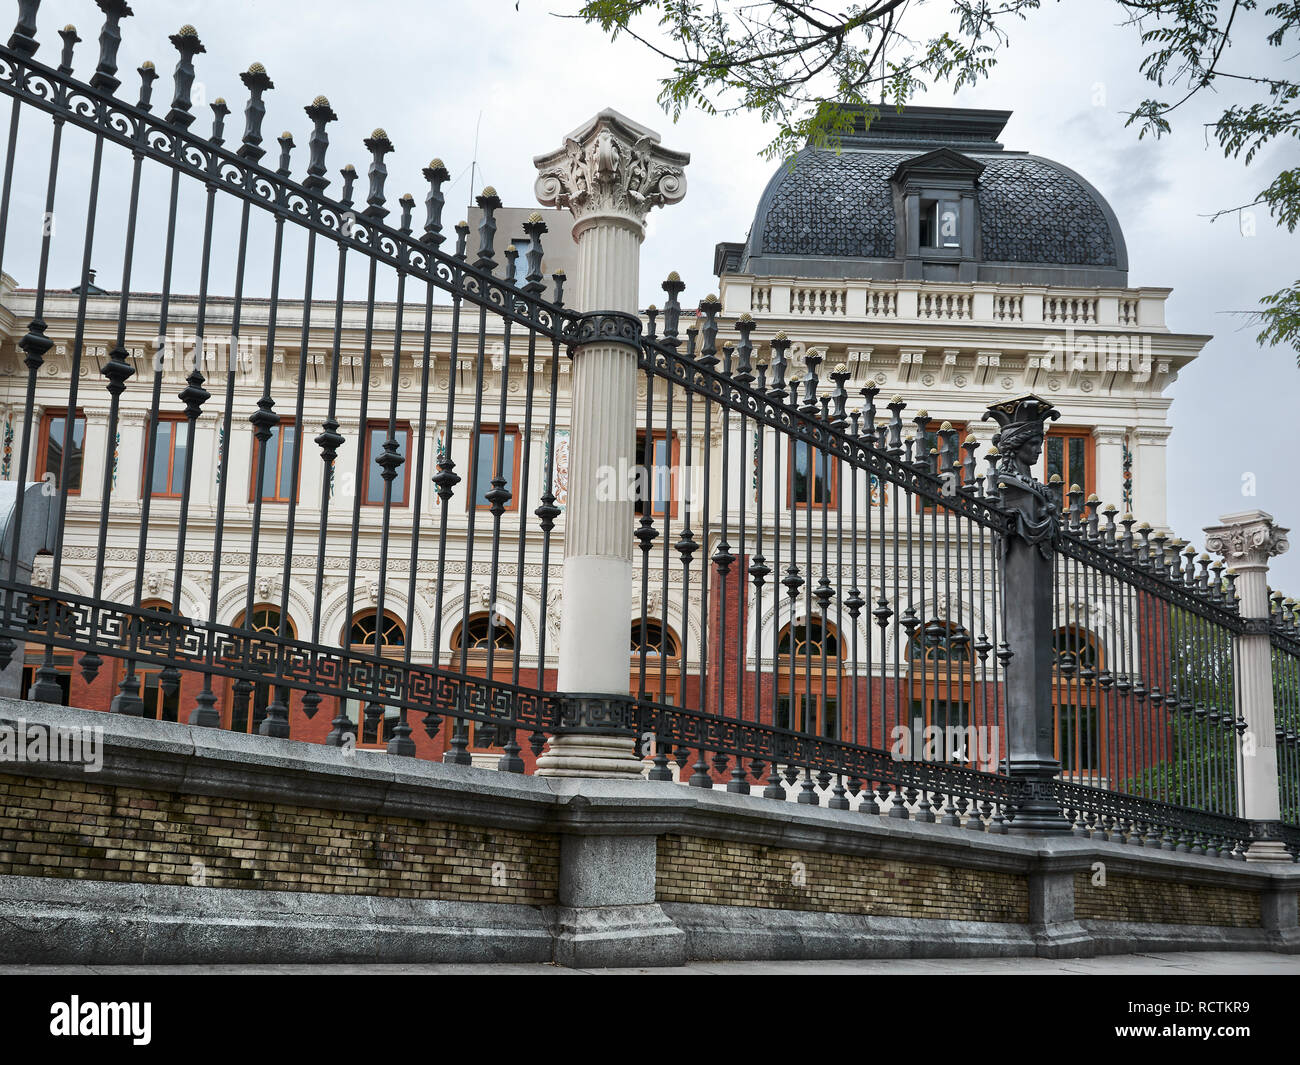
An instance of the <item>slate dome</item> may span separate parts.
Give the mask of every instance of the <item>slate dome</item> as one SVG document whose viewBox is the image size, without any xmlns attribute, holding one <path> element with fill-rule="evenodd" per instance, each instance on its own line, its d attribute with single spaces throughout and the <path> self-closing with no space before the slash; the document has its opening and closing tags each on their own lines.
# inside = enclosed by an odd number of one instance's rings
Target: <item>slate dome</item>
<svg viewBox="0 0 1300 1065">
<path fill-rule="evenodd" d="M 1011 111 L 911 107 L 899 113 L 885 107 L 869 128 L 844 137 L 841 153 L 809 147 L 776 169 L 759 203 L 747 241 L 719 247 L 718 270 L 764 276 L 918 278 L 1036 284 L 1127 285 L 1127 254 L 1120 225 L 1103 196 L 1081 176 L 1059 163 L 1035 155 L 1004 150 L 997 139 Z M 909 240 L 908 229 L 916 227 L 917 207 L 908 215 L 908 194 L 922 206 L 949 196 L 959 215 L 971 214 L 959 248 L 929 249 Z"/>
</svg>

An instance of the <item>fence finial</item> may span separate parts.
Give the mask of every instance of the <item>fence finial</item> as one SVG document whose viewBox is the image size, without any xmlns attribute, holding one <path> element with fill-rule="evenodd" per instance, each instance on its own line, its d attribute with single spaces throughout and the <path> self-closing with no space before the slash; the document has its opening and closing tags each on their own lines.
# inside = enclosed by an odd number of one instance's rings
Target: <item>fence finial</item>
<svg viewBox="0 0 1300 1065">
<path fill-rule="evenodd" d="M 768 397 L 783 404 L 788 398 L 786 375 L 788 367 L 787 354 L 792 342 L 784 331 L 778 331 L 771 341 L 772 356 L 770 366 L 770 379 Z"/>
<path fill-rule="evenodd" d="M 174 73 L 174 94 L 171 108 L 165 118 L 167 122 L 187 129 L 195 118 L 190 110 L 192 86 L 195 79 L 194 56 L 206 51 L 194 27 L 187 24 L 169 38 L 180 54 Z"/>
<path fill-rule="evenodd" d="M 262 139 L 261 127 L 265 114 L 266 108 L 262 98 L 264 92 L 275 87 L 262 63 L 255 62 L 239 77 L 251 94 L 245 109 L 246 123 L 241 145 L 237 153 L 240 157 L 256 162 L 265 154 L 261 146 Z"/>
<path fill-rule="evenodd" d="M 475 200 L 482 214 L 479 226 L 479 246 L 474 266 L 491 274 L 496 268 L 494 244 L 497 226 L 494 212 L 502 207 L 502 201 L 492 186 L 487 186 Z"/>
<path fill-rule="evenodd" d="M 309 137 L 309 161 L 307 169 L 307 176 L 304 180 L 305 187 L 319 192 L 328 186 L 326 156 L 329 141 L 326 127 L 329 122 L 337 120 L 337 115 L 324 95 L 315 98 L 313 102 L 303 109 L 313 124 L 313 130 Z"/>
<path fill-rule="evenodd" d="M 147 112 L 151 110 L 151 100 L 153 84 L 158 76 L 154 62 L 145 60 L 137 70 L 141 80 L 141 86 L 137 108 Z"/>
<path fill-rule="evenodd" d="M 19 10 L 17 22 L 8 43 L 10 49 L 25 57 L 32 57 L 40 47 L 35 38 L 37 14 L 41 0 L 19 0 L 18 5 Z"/>
<path fill-rule="evenodd" d="M 817 394 L 819 379 L 816 371 L 823 360 L 823 348 L 810 348 L 807 352 L 804 359 L 807 372 L 802 382 L 803 388 L 803 398 L 799 408 L 800 412 L 809 417 L 817 417 L 819 409 Z"/>
<path fill-rule="evenodd" d="M 425 197 L 426 219 L 422 241 L 436 248 L 440 246 L 445 239 L 442 232 L 442 212 L 445 205 L 445 199 L 441 186 L 451 177 L 441 158 L 434 158 L 422 172 L 430 187 Z"/>
<path fill-rule="evenodd" d="M 224 125 L 226 117 L 230 114 L 230 110 L 224 98 L 218 96 L 210 106 L 213 113 L 213 122 L 212 131 L 209 139 L 212 144 L 219 146 L 224 143 Z"/>
<path fill-rule="evenodd" d="M 59 31 L 63 42 L 63 47 L 58 69 L 60 73 L 66 76 L 71 76 L 73 72 L 72 60 L 75 45 L 81 41 L 74 25 L 69 24 Z"/>
<path fill-rule="evenodd" d="M 291 172 L 290 165 L 291 151 L 295 145 L 292 135 L 289 131 L 285 131 L 277 138 L 280 148 L 279 164 L 276 171 L 279 176 L 286 179 L 290 177 Z"/>
<path fill-rule="evenodd" d="M 524 290 L 539 297 L 544 290 L 542 269 L 543 253 L 542 236 L 549 230 L 540 212 L 533 212 L 523 226 L 524 231 L 530 242 L 526 257 L 526 272 Z"/>
<path fill-rule="evenodd" d="M 662 331 L 662 341 L 676 349 L 681 343 L 679 332 L 681 306 L 679 298 L 686 286 L 676 271 L 672 271 L 661 285 L 668 298 L 663 308 Z"/>
<path fill-rule="evenodd" d="M 361 212 L 366 217 L 378 220 L 385 218 L 389 212 L 385 206 L 385 184 L 388 173 L 384 160 L 386 155 L 395 149 L 383 128 L 376 128 L 369 137 L 364 139 L 363 144 L 372 154 L 372 161 L 368 171 L 370 184 L 367 199 L 368 206 Z"/>
<path fill-rule="evenodd" d="M 705 320 L 701 328 L 702 343 L 698 360 L 701 364 L 712 367 L 718 363 L 716 341 L 718 326 L 717 318 L 722 306 L 716 295 L 709 293 L 699 305 L 699 309 L 705 315 Z"/>
<path fill-rule="evenodd" d="M 747 311 L 740 315 L 736 326 L 741 338 L 736 348 L 737 363 L 735 368 L 734 379 L 743 384 L 748 384 L 754 380 L 752 365 L 753 346 L 750 339 L 750 335 L 757 324 Z"/>
<path fill-rule="evenodd" d="M 90 80 L 91 86 L 110 94 L 116 91 L 120 84 L 117 74 L 117 55 L 121 40 L 120 20 L 133 14 L 132 8 L 123 0 L 96 0 L 105 18 L 99 37 L 100 52 L 96 69 Z"/>
</svg>

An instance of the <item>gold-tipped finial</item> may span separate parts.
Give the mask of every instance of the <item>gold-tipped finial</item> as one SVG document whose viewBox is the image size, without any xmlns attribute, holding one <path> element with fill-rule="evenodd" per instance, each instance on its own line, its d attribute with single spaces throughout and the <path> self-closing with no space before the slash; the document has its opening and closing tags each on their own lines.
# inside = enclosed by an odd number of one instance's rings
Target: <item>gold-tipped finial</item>
<svg viewBox="0 0 1300 1065">
<path fill-rule="evenodd" d="M 834 368 L 833 373 L 840 374 L 845 374 L 850 373 L 846 363 L 840 362 Z"/>
<path fill-rule="evenodd" d="M 1095 493 L 1091 493 L 1087 498 L 1086 503 L 1100 503 L 1100 497 Z"/>
<path fill-rule="evenodd" d="M 404 203 L 414 203 L 414 196 L 408 192 L 403 194 L 399 198 L 399 202 Z"/>
<path fill-rule="evenodd" d="M 710 294 L 706 296 L 703 302 L 712 304 L 713 303 L 719 303 L 718 297 L 714 294 L 710 293 Z"/>
<path fill-rule="evenodd" d="M 1053 473 L 1049 478 L 1048 484 L 1057 485 L 1062 483 L 1062 479 L 1059 473 Z"/>
<path fill-rule="evenodd" d="M 152 71 L 156 69 L 153 61 L 147 60 L 141 64 L 141 69 L 144 70 Z"/>
<path fill-rule="evenodd" d="M 387 140 L 388 136 L 386 132 L 383 128 L 375 128 L 371 134 L 371 139 L 382 139 Z"/>
<path fill-rule="evenodd" d="M 567 276 L 565 270 L 562 268 L 558 268 L 555 272 L 555 276 L 563 276 L 561 277 Z"/>
<path fill-rule="evenodd" d="M 744 312 L 738 317 L 738 323 L 750 323 L 754 321 L 751 314 Z"/>
<path fill-rule="evenodd" d="M 918 411 L 914 417 L 914 419 L 927 418 L 929 417 L 927 410 L 923 409 Z"/>
<path fill-rule="evenodd" d="M 941 423 L 940 430 L 942 432 L 947 432 L 952 430 L 952 425 L 949 421 L 945 421 Z"/>
<path fill-rule="evenodd" d="M 506 253 L 513 253 L 517 254 L 517 247 L 512 243 L 505 248 Z"/>
<path fill-rule="evenodd" d="M 667 277 L 667 281 L 676 283 L 681 281 L 680 274 L 676 271 L 671 271 Z"/>
<path fill-rule="evenodd" d="M 483 188 L 481 195 L 484 197 L 494 197 L 498 195 L 495 188 L 489 185 Z"/>
<path fill-rule="evenodd" d="M 223 107 L 226 106 L 226 102 L 224 98 L 219 96 L 213 102 L 213 106 Z"/>
<path fill-rule="evenodd" d="M 890 403 L 902 403 L 903 401 L 901 395 L 895 394 L 890 398 Z"/>
<path fill-rule="evenodd" d="M 187 24 L 182 26 L 178 32 L 178 35 L 184 37 L 196 37 L 198 36 L 196 28 L 193 25 Z"/>
<path fill-rule="evenodd" d="M 348 173 L 355 174 L 356 172 L 354 165 L 349 163 L 345 165 L 342 169 L 343 173 Z"/>
<path fill-rule="evenodd" d="M 292 139 L 292 134 L 288 130 L 283 131 L 278 139 L 283 140 Z"/>
<path fill-rule="evenodd" d="M 1072 494 L 1081 492 L 1080 486 L 1076 483 L 1071 483 L 1068 490 Z"/>
<path fill-rule="evenodd" d="M 313 106 L 319 108 L 327 108 L 331 106 L 327 98 L 323 95 L 318 95 L 313 101 Z"/>
<path fill-rule="evenodd" d="M 527 222 L 531 224 L 538 223 L 543 221 L 543 217 L 540 212 L 534 211 L 528 216 Z"/>
<path fill-rule="evenodd" d="M 434 169 L 445 168 L 445 164 L 441 158 L 435 157 L 430 162 L 428 165 L 428 169 Z"/>
<path fill-rule="evenodd" d="M 658 307 L 652 303 L 647 308 L 647 313 L 658 313 Z"/>
<path fill-rule="evenodd" d="M 1118 508 L 1113 504 L 1108 503 L 1101 508 L 1104 514 L 1113 514 L 1117 512 Z"/>
<path fill-rule="evenodd" d="M 75 34 L 76 32 L 76 28 L 74 24 L 68 23 L 64 28 L 63 32 Z"/>
<path fill-rule="evenodd" d="M 258 62 L 253 62 L 249 67 L 247 73 L 252 74 L 266 74 L 266 69 L 262 63 Z"/>
<path fill-rule="evenodd" d="M 1000 455 L 1000 451 L 997 446 L 991 444 L 985 452 L 986 457 L 996 456 Z"/>
<path fill-rule="evenodd" d="M 460 228 L 468 229 L 469 227 L 468 222 L 462 219 L 461 221 L 456 224 L 456 229 L 462 229 Z"/>
<path fill-rule="evenodd" d="M 783 331 L 779 331 L 773 336 L 773 341 L 785 341 L 789 339 L 788 335 Z"/>
</svg>

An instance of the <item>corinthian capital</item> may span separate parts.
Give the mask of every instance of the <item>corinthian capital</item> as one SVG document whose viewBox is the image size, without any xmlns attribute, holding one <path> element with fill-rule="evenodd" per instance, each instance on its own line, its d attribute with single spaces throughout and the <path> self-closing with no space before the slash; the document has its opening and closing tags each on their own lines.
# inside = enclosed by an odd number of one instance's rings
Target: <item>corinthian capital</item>
<svg viewBox="0 0 1300 1065">
<path fill-rule="evenodd" d="M 539 174 L 535 184 L 536 195 L 543 205 L 569 208 L 576 222 L 611 217 L 635 224 L 643 233 L 646 215 L 652 207 L 676 203 L 684 197 L 686 189 L 684 167 L 690 162 L 689 154 L 662 148 L 659 135 L 608 107 L 568 135 L 562 148 L 534 158 Z"/>
<path fill-rule="evenodd" d="M 1222 525 L 1205 528 L 1207 550 L 1222 555 L 1229 566 L 1238 570 L 1266 567 L 1269 558 L 1284 553 L 1289 546 L 1286 536 L 1290 530 L 1277 526 L 1270 514 L 1256 510 L 1221 517 Z"/>
</svg>

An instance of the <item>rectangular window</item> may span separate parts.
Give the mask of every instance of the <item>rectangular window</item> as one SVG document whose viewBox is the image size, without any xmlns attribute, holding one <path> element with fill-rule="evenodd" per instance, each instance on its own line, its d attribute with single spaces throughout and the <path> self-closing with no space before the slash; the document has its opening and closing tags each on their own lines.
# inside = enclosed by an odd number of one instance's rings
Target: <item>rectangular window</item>
<svg viewBox="0 0 1300 1065">
<path fill-rule="evenodd" d="M 150 494 L 155 497 L 179 498 L 182 494 L 189 430 L 188 421 L 181 415 L 163 415 L 158 422 L 154 445 L 154 458 Z"/>
<path fill-rule="evenodd" d="M 492 482 L 499 465 L 505 489 L 510 495 L 504 504 L 504 511 L 518 510 L 519 500 L 516 488 L 519 474 L 520 452 L 517 427 L 481 426 L 478 435 L 478 450 L 473 499 L 473 506 L 479 509 L 490 509 L 492 504 L 487 495 L 493 488 Z"/>
<path fill-rule="evenodd" d="M 958 201 L 943 201 L 938 205 L 937 218 L 937 245 L 946 248 L 960 248 L 960 207 Z"/>
<path fill-rule="evenodd" d="M 675 433 L 669 438 L 665 430 L 651 430 L 651 453 L 646 455 L 646 430 L 638 430 L 635 459 L 637 469 L 635 475 L 634 512 L 639 515 L 644 512 L 643 492 L 647 489 L 651 502 L 651 514 L 659 518 L 666 514 L 674 520 L 677 516 L 677 497 L 675 481 L 678 464 L 678 441 Z M 648 461 L 649 465 L 648 483 L 646 471 Z"/>
<path fill-rule="evenodd" d="M 78 412 L 72 420 L 70 440 L 68 436 L 69 423 L 66 410 L 46 412 L 42 420 L 37 459 L 36 480 L 44 480 L 48 477 L 57 487 L 63 466 L 65 442 L 68 446 L 66 489 L 69 494 L 79 494 L 81 489 L 83 456 L 85 439 L 85 414 Z"/>
<path fill-rule="evenodd" d="M 179 720 L 180 691 L 178 687 L 169 694 L 164 689 L 160 681 L 160 670 L 141 669 L 136 672 L 140 683 L 140 696 L 144 704 L 144 716 L 156 720 L 175 722 Z"/>
<path fill-rule="evenodd" d="M 384 454 L 384 447 L 389 437 L 387 420 L 368 422 L 365 446 L 365 480 L 362 500 L 365 505 L 383 506 L 386 482 L 383 477 L 383 468 L 377 460 Z M 391 488 L 391 505 L 396 506 L 406 506 L 409 485 L 409 464 L 407 460 L 410 432 L 409 423 L 398 422 L 392 435 L 397 445 L 397 453 L 404 461 L 396 469 Z"/>
<path fill-rule="evenodd" d="M 295 474 L 299 460 L 298 429 L 295 420 L 283 420 L 271 429 L 271 434 L 265 445 L 265 464 L 263 469 L 259 496 L 263 502 L 291 502 L 290 495 L 295 486 Z M 256 483 L 258 464 L 258 441 L 254 438 L 253 463 L 251 482 Z"/>
<path fill-rule="evenodd" d="M 1063 510 L 1068 509 L 1069 501 L 1068 491 L 1072 484 L 1077 484 L 1082 491 L 1084 501 L 1095 491 L 1094 455 L 1092 435 L 1090 429 L 1068 429 L 1052 428 L 1047 434 L 1044 443 L 1041 475 L 1044 484 L 1050 484 L 1050 478 L 1055 474 L 1061 478 L 1061 503 Z"/>
<path fill-rule="evenodd" d="M 791 444 L 789 454 L 788 498 L 791 506 L 816 506 L 835 507 L 838 484 L 838 469 L 830 456 L 805 441 L 793 440 Z"/>
</svg>

